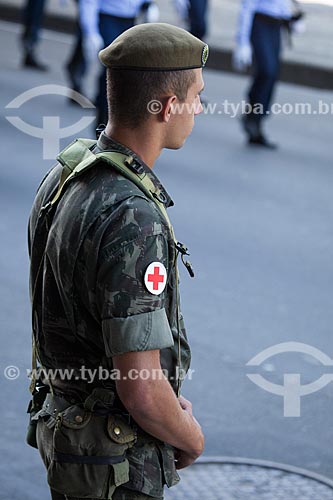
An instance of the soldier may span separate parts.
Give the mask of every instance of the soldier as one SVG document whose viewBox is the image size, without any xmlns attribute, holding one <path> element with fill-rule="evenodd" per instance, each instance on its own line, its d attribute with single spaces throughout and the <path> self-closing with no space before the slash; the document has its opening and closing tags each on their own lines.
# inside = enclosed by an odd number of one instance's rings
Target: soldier
<svg viewBox="0 0 333 500">
<path fill-rule="evenodd" d="M 281 34 L 283 29 L 297 33 L 301 27 L 299 21 L 304 15 L 295 0 L 242 0 L 237 37 L 237 47 L 234 53 L 234 65 L 236 69 L 241 71 L 251 64 L 254 55 L 255 72 L 252 84 L 248 92 L 248 101 L 251 107 L 251 112 L 242 116 L 242 126 L 248 138 L 249 144 L 272 149 L 276 149 L 277 145 L 268 140 L 263 130 L 263 119 L 270 114 L 273 96 L 280 70 Z"/>
<path fill-rule="evenodd" d="M 23 66 L 46 72 L 47 66 L 40 62 L 36 54 L 36 47 L 38 44 L 40 31 L 45 11 L 46 0 L 26 0 L 23 12 L 23 21 L 24 29 L 21 37 L 24 55 L 23 62 Z"/>
<path fill-rule="evenodd" d="M 39 368 L 39 380 L 32 376 L 31 430 L 36 426 L 36 437 L 30 433 L 29 443 L 38 447 L 47 470 L 52 500 L 103 499 L 162 499 L 164 484 L 169 487 L 180 481 L 176 470 L 189 466 L 202 453 L 204 440 L 201 428 L 192 414 L 192 404 L 179 394 L 183 374 L 189 369 L 190 350 L 179 305 L 177 258 L 179 253 L 191 274 L 191 266 L 184 258 L 187 248 L 176 241 L 166 210 L 174 203 L 151 169 L 163 148 L 181 148 L 194 125 L 194 117 L 202 111 L 200 96 L 203 86 L 202 70 L 208 55 L 208 46 L 184 30 L 170 25 L 157 23 L 139 25 L 126 31 L 98 55 L 107 69 L 109 122 L 97 141 L 76 140 L 58 156 L 59 163 L 49 172 L 39 188 L 29 220 L 30 277 L 33 327 L 33 369 Z"/>
<path fill-rule="evenodd" d="M 189 25 L 189 29 L 192 34 L 199 38 L 204 39 L 207 33 L 207 22 L 208 4 L 208 0 L 174 0 L 175 7 L 183 20 Z"/>
<path fill-rule="evenodd" d="M 95 0 L 80 0 L 79 5 L 80 19 L 82 34 L 82 46 L 84 58 L 88 64 L 95 61 L 99 50 L 111 44 L 113 40 L 126 30 L 132 27 L 140 21 L 140 15 L 145 12 L 141 21 L 148 22 L 157 15 L 156 22 L 158 19 L 158 9 L 155 3 L 151 0 L 129 0 L 125 2 L 120 2 L 116 0 L 99 1 Z M 97 92 L 95 103 L 97 113 L 96 118 L 97 125 L 106 123 L 108 114 L 106 90 L 106 74 L 104 68 L 101 72 L 98 78 Z"/>
</svg>

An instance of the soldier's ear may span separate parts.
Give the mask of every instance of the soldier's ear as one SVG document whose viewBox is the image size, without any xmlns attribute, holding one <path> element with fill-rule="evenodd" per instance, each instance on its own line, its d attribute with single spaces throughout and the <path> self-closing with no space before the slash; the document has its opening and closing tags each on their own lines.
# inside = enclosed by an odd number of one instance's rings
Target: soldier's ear
<svg viewBox="0 0 333 500">
<path fill-rule="evenodd" d="M 178 98 L 174 95 L 170 97 L 165 101 L 161 110 L 161 114 L 162 118 L 165 123 L 168 123 L 172 117 L 172 116 L 176 111 L 175 107 L 177 99 Z"/>
</svg>

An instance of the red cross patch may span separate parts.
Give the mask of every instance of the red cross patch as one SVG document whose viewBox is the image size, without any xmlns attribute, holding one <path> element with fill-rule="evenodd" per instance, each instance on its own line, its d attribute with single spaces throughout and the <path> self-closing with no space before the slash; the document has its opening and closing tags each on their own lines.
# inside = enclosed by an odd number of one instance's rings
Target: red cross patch
<svg viewBox="0 0 333 500">
<path fill-rule="evenodd" d="M 162 263 L 158 262 L 152 262 L 148 267 L 145 273 L 144 279 L 145 285 L 148 290 L 151 294 L 157 295 L 161 294 L 164 290 L 166 285 L 167 277 L 167 273 L 165 267 Z"/>
</svg>

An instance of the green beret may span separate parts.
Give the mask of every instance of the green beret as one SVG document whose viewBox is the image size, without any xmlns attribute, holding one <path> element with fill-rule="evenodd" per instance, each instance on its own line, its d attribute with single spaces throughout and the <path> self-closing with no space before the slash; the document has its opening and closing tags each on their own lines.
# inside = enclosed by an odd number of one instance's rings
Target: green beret
<svg viewBox="0 0 333 500">
<path fill-rule="evenodd" d="M 123 33 L 113 41 L 110 45 L 99 52 L 99 57 L 101 61 L 106 67 L 123 69 L 152 70 L 160 70 L 165 71 L 182 70 L 200 68 L 204 66 L 208 57 L 208 45 L 203 42 L 185 30 L 175 26 L 163 23 L 146 23 L 132 27 Z"/>
</svg>

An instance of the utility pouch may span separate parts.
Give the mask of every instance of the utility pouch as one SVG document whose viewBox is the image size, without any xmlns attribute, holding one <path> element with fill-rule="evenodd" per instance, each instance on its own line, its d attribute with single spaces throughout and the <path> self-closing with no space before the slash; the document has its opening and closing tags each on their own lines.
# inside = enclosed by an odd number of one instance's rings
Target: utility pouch
<svg viewBox="0 0 333 500">
<path fill-rule="evenodd" d="M 89 498 L 110 499 L 116 487 L 129 481 L 129 465 L 126 455 L 127 449 L 133 446 L 136 441 L 136 432 L 121 415 L 101 415 L 88 411 L 80 406 L 72 405 L 58 415 L 53 434 L 53 454 L 48 471 L 48 482 L 51 488 L 58 492 L 71 497 L 82 498 Z"/>
<path fill-rule="evenodd" d="M 32 402 L 31 400 L 28 407 L 27 413 L 29 413 L 29 419 L 26 436 L 26 443 L 30 446 L 37 449 L 36 431 L 37 429 L 37 422 L 32 420 L 31 410 Z"/>
<path fill-rule="evenodd" d="M 179 476 L 176 469 L 175 462 L 174 448 L 166 443 L 162 443 L 159 447 L 162 459 L 162 466 L 164 478 L 164 482 L 169 488 L 177 484 L 180 480 Z"/>
<path fill-rule="evenodd" d="M 35 388 L 33 395 L 28 407 L 27 412 L 29 415 L 29 421 L 27 431 L 26 440 L 27 444 L 37 449 L 36 431 L 37 427 L 37 420 L 34 420 L 34 416 L 41 410 L 46 397 L 49 392 L 49 386 L 46 385 L 38 381 Z"/>
<path fill-rule="evenodd" d="M 154 438 L 139 430 L 138 440 L 136 444 L 132 449 L 128 450 L 128 459 L 130 466 L 130 484 L 125 486 L 128 488 L 146 495 L 154 497 L 163 498 L 163 493 L 164 485 L 171 487 L 178 483 L 180 479 L 175 466 L 175 456 L 173 447 Z"/>
</svg>

